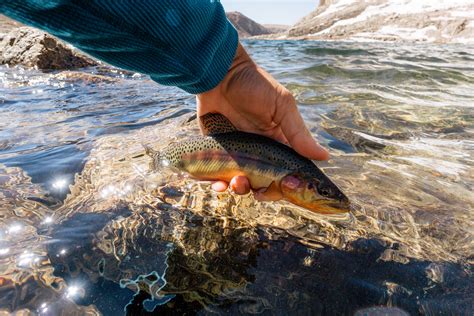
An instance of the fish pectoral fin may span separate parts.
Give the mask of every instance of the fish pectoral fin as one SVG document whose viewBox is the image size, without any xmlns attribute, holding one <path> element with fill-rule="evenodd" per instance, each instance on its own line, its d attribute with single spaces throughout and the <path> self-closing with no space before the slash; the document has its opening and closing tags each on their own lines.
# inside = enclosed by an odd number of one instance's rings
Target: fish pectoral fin
<svg viewBox="0 0 474 316">
<path fill-rule="evenodd" d="M 254 196 L 256 200 L 261 201 L 277 201 L 283 198 L 282 192 L 281 191 L 278 185 L 277 185 L 274 180 L 270 185 L 269 187 L 261 189 L 255 190 L 254 191 Z"/>
<path fill-rule="evenodd" d="M 226 133 L 238 131 L 227 118 L 223 115 L 219 113 L 208 113 L 200 117 L 200 126 L 204 134 L 209 135 L 221 134 Z"/>
</svg>

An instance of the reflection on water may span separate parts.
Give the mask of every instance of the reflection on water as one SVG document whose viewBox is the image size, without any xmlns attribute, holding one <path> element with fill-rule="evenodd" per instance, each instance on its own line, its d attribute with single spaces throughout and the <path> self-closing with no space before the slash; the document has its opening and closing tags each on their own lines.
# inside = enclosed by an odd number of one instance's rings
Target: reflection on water
<svg viewBox="0 0 474 316">
<path fill-rule="evenodd" d="M 462 46 L 397 46 L 370 44 L 247 41 L 246 45 L 254 57 L 294 93 L 311 132 L 332 151 L 331 161 L 319 164 L 349 196 L 355 207 L 349 216 L 338 218 L 313 214 L 286 203 L 258 203 L 250 197 L 210 192 L 208 183 L 201 183 L 167 170 L 150 174 L 142 143 L 158 149 L 199 131 L 192 117 L 194 107 L 193 98 L 173 88 L 160 87 L 140 75 L 119 72 L 103 67 L 80 72 L 45 73 L 17 68 L 1 68 L 0 77 L 0 201 L 0 312 L 27 311 L 42 315 L 98 313 L 113 315 L 122 313 L 225 314 L 359 314 L 380 311 L 394 315 L 417 314 L 467 314 L 473 310 L 474 200 L 474 141 L 474 49 Z"/>
</svg>

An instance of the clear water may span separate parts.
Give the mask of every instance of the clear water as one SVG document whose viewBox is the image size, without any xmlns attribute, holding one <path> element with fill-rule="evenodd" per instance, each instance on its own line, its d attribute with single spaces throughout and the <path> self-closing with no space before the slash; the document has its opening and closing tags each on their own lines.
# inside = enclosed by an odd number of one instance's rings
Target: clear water
<svg viewBox="0 0 474 316">
<path fill-rule="evenodd" d="M 105 66 L 76 72 L 47 73 L 19 68 L 0 67 L 0 312 L 21 311 L 44 315 L 71 314 L 223 314 L 330 315 L 376 313 L 375 306 L 391 308 L 381 311 L 390 315 L 469 315 L 474 309 L 474 230 L 474 47 L 454 46 L 276 41 L 247 41 L 245 45 L 254 58 L 294 93 L 309 127 L 317 139 L 331 150 L 331 161 L 317 164 L 348 194 L 355 208 L 346 218 L 318 216 L 285 203 L 258 203 L 251 198 L 210 192 L 209 185 L 167 172 L 150 173 L 141 143 L 157 148 L 199 132 L 191 118 L 195 108 L 194 98 L 176 89 L 159 86 L 141 75 L 122 72 Z"/>
</svg>

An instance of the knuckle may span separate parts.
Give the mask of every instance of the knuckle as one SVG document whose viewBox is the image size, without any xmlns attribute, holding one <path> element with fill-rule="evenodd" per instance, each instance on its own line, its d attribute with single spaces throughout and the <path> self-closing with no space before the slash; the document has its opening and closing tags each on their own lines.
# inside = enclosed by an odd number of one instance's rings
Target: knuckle
<svg viewBox="0 0 474 316">
<path fill-rule="evenodd" d="M 289 106 L 294 106 L 296 105 L 296 101 L 292 93 L 287 89 L 283 87 L 281 87 L 279 92 L 278 95 L 277 105 L 282 106 L 288 107 Z"/>
<path fill-rule="evenodd" d="M 297 110 L 296 101 L 294 96 L 289 90 L 282 86 L 279 86 L 277 93 L 277 97 L 275 101 L 275 111 L 273 117 L 275 121 L 279 122 L 283 121 L 284 117 L 293 111 Z"/>
</svg>

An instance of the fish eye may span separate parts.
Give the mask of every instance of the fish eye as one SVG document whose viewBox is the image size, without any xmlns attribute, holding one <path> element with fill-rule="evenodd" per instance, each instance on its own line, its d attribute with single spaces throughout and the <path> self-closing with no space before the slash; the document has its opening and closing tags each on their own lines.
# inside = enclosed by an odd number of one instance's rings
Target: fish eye
<svg viewBox="0 0 474 316">
<path fill-rule="evenodd" d="M 325 197 L 327 197 L 331 195 L 332 193 L 332 191 L 328 188 L 322 188 L 318 190 L 321 195 Z"/>
<path fill-rule="evenodd" d="M 314 187 L 313 183 L 309 182 L 307 185 L 307 189 L 310 190 L 314 189 Z"/>
</svg>

